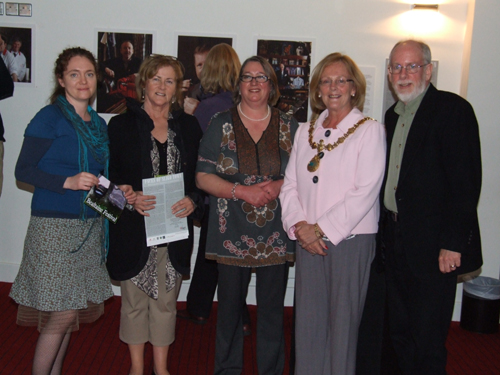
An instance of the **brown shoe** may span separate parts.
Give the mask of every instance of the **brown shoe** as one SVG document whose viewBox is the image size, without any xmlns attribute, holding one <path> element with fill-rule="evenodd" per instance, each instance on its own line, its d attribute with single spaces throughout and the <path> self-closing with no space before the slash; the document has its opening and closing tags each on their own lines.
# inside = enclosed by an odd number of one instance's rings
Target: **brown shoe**
<svg viewBox="0 0 500 375">
<path fill-rule="evenodd" d="M 252 334 L 251 327 L 251 325 L 249 324 L 243 324 L 243 334 L 244 336 L 248 336 Z"/>
<path fill-rule="evenodd" d="M 206 318 L 193 315 L 186 309 L 182 309 L 184 310 L 177 310 L 177 317 L 179 318 L 188 320 L 196 324 L 202 325 L 206 324 L 207 320 Z"/>
</svg>

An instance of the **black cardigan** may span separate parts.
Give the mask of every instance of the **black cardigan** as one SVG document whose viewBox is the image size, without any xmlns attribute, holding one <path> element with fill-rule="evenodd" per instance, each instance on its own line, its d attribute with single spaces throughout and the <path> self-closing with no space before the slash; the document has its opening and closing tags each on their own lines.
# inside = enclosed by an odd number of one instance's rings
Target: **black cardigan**
<svg viewBox="0 0 500 375">
<path fill-rule="evenodd" d="M 137 102 L 127 101 L 127 113 L 113 117 L 109 122 L 108 129 L 110 144 L 110 156 L 109 175 L 112 182 L 119 185 L 124 184 L 131 185 L 135 191 L 142 191 L 142 178 L 152 178 L 152 167 L 150 155 L 152 149 L 151 134 L 155 124 Z M 184 182 L 186 194 L 193 200 L 198 208 L 188 217 L 189 239 L 169 243 L 169 254 L 172 264 L 176 270 L 182 274 L 189 274 L 190 259 L 193 242 L 193 219 L 201 219 L 204 207 L 204 199 L 203 194 L 195 185 L 195 172 L 199 143 L 202 136 L 202 131 L 195 117 L 186 114 L 181 110 L 173 114 L 174 119 L 169 121 L 169 126 L 176 134 L 174 142 L 181 154 L 181 170 L 184 174 Z M 138 213 L 125 210 L 116 224 L 110 224 L 110 245 L 107 261 L 107 268 L 111 278 L 115 280 L 127 280 L 137 275 L 144 267 L 148 259 L 150 250 L 146 245 L 146 238 L 144 217 Z"/>
</svg>

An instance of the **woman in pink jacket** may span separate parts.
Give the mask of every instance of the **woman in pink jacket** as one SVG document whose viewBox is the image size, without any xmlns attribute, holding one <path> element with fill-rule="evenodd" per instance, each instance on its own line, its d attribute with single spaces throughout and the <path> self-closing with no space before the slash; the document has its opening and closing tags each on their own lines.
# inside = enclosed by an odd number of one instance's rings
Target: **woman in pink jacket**
<svg viewBox="0 0 500 375">
<path fill-rule="evenodd" d="M 364 117 L 361 111 L 364 103 L 366 86 L 365 78 L 352 59 L 339 53 L 334 53 L 325 57 L 313 71 L 310 88 L 311 106 L 316 113 L 320 113 L 316 119 L 299 127 L 295 140 L 280 196 L 283 209 L 282 220 L 289 237 L 297 240 L 296 299 L 296 374 L 355 375 L 357 336 L 367 290 L 370 268 L 375 252 L 375 238 L 378 227 L 379 207 L 378 198 L 384 172 L 386 146 L 384 126 L 372 119 Z"/>
</svg>

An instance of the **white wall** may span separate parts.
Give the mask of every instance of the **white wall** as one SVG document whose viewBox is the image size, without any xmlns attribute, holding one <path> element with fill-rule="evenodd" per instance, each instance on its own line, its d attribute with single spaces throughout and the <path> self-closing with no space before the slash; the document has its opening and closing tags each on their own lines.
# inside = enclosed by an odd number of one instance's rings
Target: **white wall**
<svg viewBox="0 0 500 375">
<path fill-rule="evenodd" d="M 4 188 L 0 203 L 0 281 L 13 281 L 21 259 L 24 238 L 29 219 L 31 194 L 18 188 L 14 176 L 14 169 L 26 125 L 39 109 L 45 105 L 51 90 L 53 62 L 60 51 L 67 46 L 80 45 L 96 52 L 96 31 L 107 29 L 155 32 L 154 52 L 176 55 L 176 34 L 197 35 L 232 35 L 235 39 L 233 45 L 242 60 L 256 52 L 256 37 L 297 40 L 308 39 L 313 41 L 312 66 L 328 53 L 339 51 L 350 55 L 359 65 L 376 67 L 375 81 L 374 116 L 382 120 L 382 96 L 385 77 L 385 60 L 394 43 L 401 39 L 412 37 L 424 39 L 432 48 L 433 58 L 439 61 L 438 88 L 458 93 L 460 89 L 467 20 L 468 0 L 443 0 L 441 5 L 438 17 L 425 32 L 411 30 L 405 14 L 413 2 L 400 0 L 320 0 L 308 2 L 293 0 L 255 1 L 227 0 L 197 1 L 121 0 L 88 0 L 84 2 L 61 0 L 32 0 L 33 18 L 0 16 L 1 26 L 35 24 L 35 87 L 16 86 L 14 97 L 0 102 L 0 108 L 6 129 Z M 483 140 L 484 184 L 480 209 L 485 258 L 484 273 L 498 278 L 500 259 L 494 247 L 500 236 L 495 227 L 499 221 L 498 203 L 494 194 L 500 178 L 493 165 L 500 156 L 494 142 L 499 136 L 494 130 L 493 113 L 494 87 L 489 75 L 493 76 L 493 69 L 482 70 L 484 60 L 492 66 L 498 62 L 481 43 L 498 34 L 499 28 L 491 23 L 490 28 L 474 34 L 472 50 L 471 76 L 479 73 L 489 85 L 483 86 L 471 79 L 469 92 L 480 121 Z M 500 8 L 496 0 L 485 1 L 477 0 L 479 10 L 475 20 L 475 26 L 491 15 L 490 8 Z M 187 288 L 183 288 L 180 299 L 184 298 Z M 286 300 L 291 303 L 291 292 Z"/>
<path fill-rule="evenodd" d="M 500 60 L 500 46 L 493 39 L 499 32 L 498 20 L 500 16 L 500 3 L 496 0 L 475 0 L 476 5 L 474 19 L 468 89 L 468 99 L 473 106 L 480 125 L 483 171 L 483 183 L 479 208 L 480 224 L 482 236 L 483 253 L 485 258 L 482 270 L 483 275 L 498 278 L 500 269 L 500 235 L 499 230 L 500 218 L 500 169 L 499 165 L 500 157 L 500 120 L 498 108 L 500 101 L 499 89 L 500 81 L 496 62 Z"/>
</svg>

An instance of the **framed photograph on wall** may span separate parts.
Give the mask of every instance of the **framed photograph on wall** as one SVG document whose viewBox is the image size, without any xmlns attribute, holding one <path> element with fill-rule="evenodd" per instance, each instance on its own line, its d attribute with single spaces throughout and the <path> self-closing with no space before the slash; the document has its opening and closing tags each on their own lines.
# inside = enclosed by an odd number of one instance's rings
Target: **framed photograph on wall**
<svg viewBox="0 0 500 375">
<path fill-rule="evenodd" d="M 198 99 L 201 93 L 200 89 L 199 76 L 205 60 L 208 53 L 212 47 L 218 44 L 223 43 L 233 46 L 233 36 L 179 35 L 177 37 L 177 56 L 179 60 L 184 66 L 185 69 L 184 80 L 186 91 L 186 96 Z"/>
<path fill-rule="evenodd" d="M 34 86 L 34 33 L 35 25 L 16 25 L 16 27 L 10 27 L 0 26 L 0 32 L 2 40 L 0 42 L 2 50 L 1 53 L 3 59 L 13 78 L 15 77 L 15 84 L 24 86 Z"/>
<path fill-rule="evenodd" d="M 144 59 L 152 54 L 153 48 L 153 33 L 145 33 L 111 30 L 97 31 L 97 55 L 99 72 L 103 83 L 98 87 L 96 104 L 97 112 L 101 113 L 118 114 L 123 113 L 126 109 L 126 97 L 137 99 L 135 80 L 141 64 Z"/>
<path fill-rule="evenodd" d="M 281 96 L 278 102 L 277 107 L 284 112 L 294 116 L 300 122 L 306 122 L 308 118 L 309 107 L 308 103 L 310 70 L 311 64 L 312 41 L 298 41 L 267 39 L 257 39 L 257 55 L 266 58 L 272 66 L 277 76 Z"/>
</svg>

